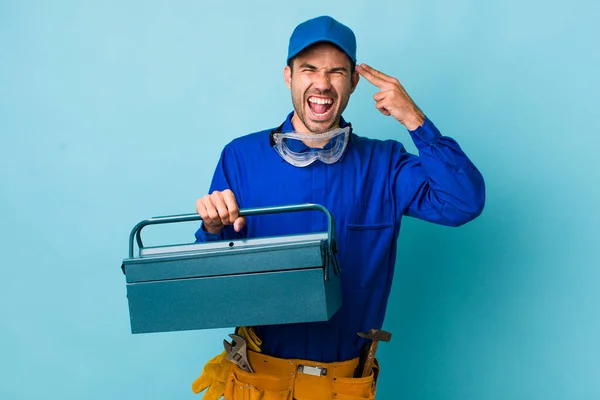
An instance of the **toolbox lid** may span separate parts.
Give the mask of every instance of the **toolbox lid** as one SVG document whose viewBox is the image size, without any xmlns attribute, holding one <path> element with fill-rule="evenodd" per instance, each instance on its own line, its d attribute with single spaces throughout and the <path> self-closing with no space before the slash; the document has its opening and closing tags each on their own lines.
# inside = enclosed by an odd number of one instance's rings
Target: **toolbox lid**
<svg viewBox="0 0 600 400">
<path fill-rule="evenodd" d="M 128 258 L 122 262 L 127 282 L 145 282 L 172 279 L 207 277 L 313 268 L 324 268 L 326 263 L 328 240 L 328 232 L 244 239 L 163 246 L 145 247 L 140 248 L 138 257 Z"/>
</svg>

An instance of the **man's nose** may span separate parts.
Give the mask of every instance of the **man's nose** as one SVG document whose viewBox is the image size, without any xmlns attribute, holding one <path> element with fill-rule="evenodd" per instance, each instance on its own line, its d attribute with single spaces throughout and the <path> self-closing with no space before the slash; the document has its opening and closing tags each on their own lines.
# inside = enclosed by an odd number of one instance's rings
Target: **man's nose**
<svg viewBox="0 0 600 400">
<path fill-rule="evenodd" d="M 314 87 L 321 90 L 326 90 L 331 88 L 331 84 L 329 74 L 325 71 L 320 71 L 315 74 L 315 78 L 313 84 Z"/>
</svg>

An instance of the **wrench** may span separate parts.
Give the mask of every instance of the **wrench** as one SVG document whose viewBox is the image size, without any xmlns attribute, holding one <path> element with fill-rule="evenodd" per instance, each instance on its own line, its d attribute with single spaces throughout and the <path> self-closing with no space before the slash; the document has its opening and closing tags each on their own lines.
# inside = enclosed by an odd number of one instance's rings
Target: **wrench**
<svg viewBox="0 0 600 400">
<path fill-rule="evenodd" d="M 227 353 L 226 359 L 234 363 L 239 366 L 239 368 L 247 372 L 253 373 L 254 372 L 250 365 L 249 361 L 247 357 L 247 344 L 244 338 L 238 335 L 233 334 L 229 334 L 229 338 L 233 339 L 231 343 L 225 340 L 223 341 L 224 347 Z"/>
</svg>

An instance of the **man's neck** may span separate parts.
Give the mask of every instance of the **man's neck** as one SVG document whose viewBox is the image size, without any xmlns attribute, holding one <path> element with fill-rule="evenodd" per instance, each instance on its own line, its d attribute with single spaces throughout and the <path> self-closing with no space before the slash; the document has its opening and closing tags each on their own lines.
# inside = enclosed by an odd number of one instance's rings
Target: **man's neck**
<svg viewBox="0 0 600 400">
<path fill-rule="evenodd" d="M 295 132 L 310 135 L 318 135 L 325 132 L 311 132 L 297 116 L 295 112 L 291 119 L 291 122 Z M 302 141 L 307 147 L 316 148 L 322 148 L 328 144 L 329 140 L 318 141 L 313 140 L 309 141 Z M 339 125 L 340 119 L 330 128 L 327 131 L 337 128 Z"/>
</svg>

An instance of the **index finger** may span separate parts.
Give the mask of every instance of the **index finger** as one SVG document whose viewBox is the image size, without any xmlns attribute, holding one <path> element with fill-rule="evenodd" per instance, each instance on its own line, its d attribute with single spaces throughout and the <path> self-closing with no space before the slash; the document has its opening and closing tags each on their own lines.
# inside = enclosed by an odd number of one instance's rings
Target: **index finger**
<svg viewBox="0 0 600 400">
<path fill-rule="evenodd" d="M 386 87 L 390 84 L 394 84 L 394 78 L 391 77 L 373 68 L 366 64 L 362 64 L 357 66 L 357 70 L 361 76 L 362 76 L 375 86 L 382 88 L 382 86 Z"/>
</svg>

